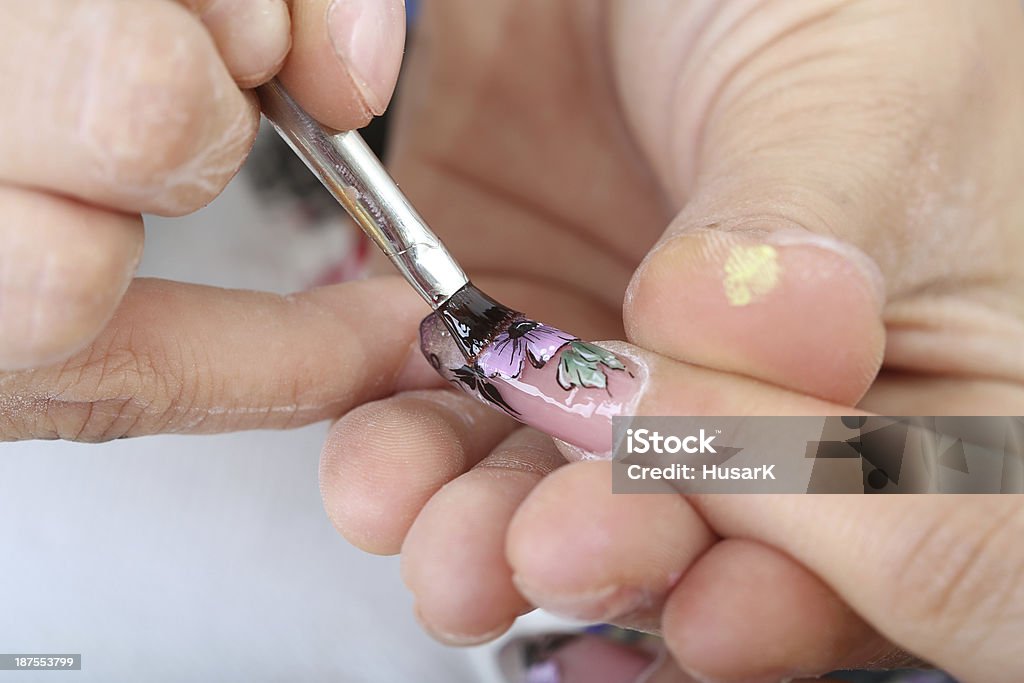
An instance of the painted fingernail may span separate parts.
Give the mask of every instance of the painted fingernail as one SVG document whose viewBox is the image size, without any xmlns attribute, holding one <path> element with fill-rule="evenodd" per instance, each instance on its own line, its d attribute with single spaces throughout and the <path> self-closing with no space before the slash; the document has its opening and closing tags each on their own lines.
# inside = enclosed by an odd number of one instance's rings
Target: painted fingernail
<svg viewBox="0 0 1024 683">
<path fill-rule="evenodd" d="M 499 665 L 509 683 L 578 683 L 599 680 L 611 683 L 628 683 L 645 681 L 659 661 L 660 639 L 611 626 L 602 625 L 579 633 L 555 633 L 516 639 L 507 643 L 499 654 Z"/>
<path fill-rule="evenodd" d="M 612 417 L 619 415 L 628 415 L 638 402 L 647 376 L 646 368 L 637 360 L 595 344 L 584 342 L 572 335 L 522 316 L 513 317 L 472 362 L 466 360 L 441 319 L 434 313 L 421 321 L 421 351 L 437 372 L 455 386 L 516 419 L 577 447 L 594 456 L 608 457 L 612 449 Z"/>
<path fill-rule="evenodd" d="M 405 35 L 405 13 L 403 0 L 334 0 L 328 9 L 327 20 L 329 35 L 335 52 L 345 65 L 367 107 L 375 115 L 382 114 L 391 99 L 400 66 Z"/>
</svg>

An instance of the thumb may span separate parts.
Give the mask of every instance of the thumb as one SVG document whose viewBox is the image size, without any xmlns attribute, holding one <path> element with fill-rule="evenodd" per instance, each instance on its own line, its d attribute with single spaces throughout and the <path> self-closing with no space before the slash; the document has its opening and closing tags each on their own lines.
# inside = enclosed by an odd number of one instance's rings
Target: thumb
<svg viewBox="0 0 1024 683">
<path fill-rule="evenodd" d="M 676 359 L 746 375 L 847 405 L 860 399 L 880 367 L 886 342 L 882 313 L 886 295 L 910 296 L 926 287 L 941 286 L 961 248 L 962 225 L 944 241 L 935 239 L 932 223 L 910 221 L 921 191 L 935 182 L 925 157 L 932 144 L 944 153 L 946 140 L 932 140 L 954 116 L 970 72 L 950 45 L 963 44 L 988 17 L 966 19 L 932 3 L 851 3 L 823 12 L 824 3 L 786 2 L 766 5 L 739 18 L 724 10 L 710 13 L 684 65 L 657 66 L 665 57 L 623 35 L 617 46 L 621 64 L 647 63 L 655 77 L 620 79 L 635 127 L 666 189 L 683 207 L 634 276 L 626 298 L 624 313 L 629 341 Z M 676 85 L 669 117 L 641 106 L 665 80 Z M 718 41 L 704 40 L 723 31 L 729 35 Z M 677 22 L 694 21 L 684 11 Z"/>
<path fill-rule="evenodd" d="M 752 227 L 742 232 L 703 230 L 673 236 L 652 252 L 634 276 L 625 304 L 626 338 L 638 345 L 676 359 L 719 370 L 745 375 L 806 394 L 854 406 L 870 386 L 882 362 L 885 334 L 881 316 L 882 294 L 880 277 L 867 258 L 846 244 L 797 228 L 781 229 L 782 220 L 774 220 L 774 230 Z"/>
</svg>

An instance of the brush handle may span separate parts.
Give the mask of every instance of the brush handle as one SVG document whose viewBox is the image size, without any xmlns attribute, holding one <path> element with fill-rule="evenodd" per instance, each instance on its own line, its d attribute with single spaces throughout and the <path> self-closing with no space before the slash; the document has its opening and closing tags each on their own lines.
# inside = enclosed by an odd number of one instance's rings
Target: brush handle
<svg viewBox="0 0 1024 683">
<path fill-rule="evenodd" d="M 458 264 L 416 211 L 357 131 L 338 132 L 323 127 L 297 104 L 275 78 L 257 89 L 263 113 L 282 137 L 357 223 L 395 265 L 405 278 L 435 310 L 468 283 L 468 278 Z"/>
</svg>

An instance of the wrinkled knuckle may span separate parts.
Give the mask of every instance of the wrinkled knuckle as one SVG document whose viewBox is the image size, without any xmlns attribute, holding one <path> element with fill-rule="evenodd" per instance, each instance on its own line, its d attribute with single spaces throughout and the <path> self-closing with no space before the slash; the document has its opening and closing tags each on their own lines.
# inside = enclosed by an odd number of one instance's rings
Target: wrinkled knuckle
<svg viewBox="0 0 1024 683">
<path fill-rule="evenodd" d="M 1020 624 L 1024 620 L 1024 554 L 1016 551 L 1024 534 L 1024 507 L 1014 504 L 984 504 L 974 504 L 972 514 L 958 514 L 962 509 L 931 520 L 918 537 L 892 566 L 890 580 L 893 604 L 899 605 L 907 624 L 914 629 L 921 629 L 920 638 L 934 640 L 936 634 L 944 635 L 951 642 L 970 648 L 982 642 L 993 632 L 1005 627 L 1008 619 Z"/>
<path fill-rule="evenodd" d="M 54 383 L 56 389 L 48 402 L 48 416 L 55 436 L 64 439 L 89 442 L 101 442 L 141 433 L 158 431 L 175 417 L 189 391 L 184 378 L 183 365 L 175 360 L 173 355 L 153 350 L 160 348 L 135 343 L 130 332 L 95 344 L 86 351 L 73 357 L 59 368 Z"/>
<path fill-rule="evenodd" d="M 133 7 L 130 3 L 115 19 L 120 30 L 110 44 L 96 47 L 108 56 L 99 74 L 101 106 L 86 106 L 83 127 L 87 143 L 92 147 L 99 175 L 145 198 L 150 193 L 164 192 L 182 182 L 179 176 L 189 174 L 193 185 L 199 184 L 196 202 L 208 201 L 219 188 L 220 177 L 207 190 L 189 170 L 205 158 L 222 119 L 217 114 L 218 107 L 244 109 L 240 93 L 235 92 L 220 63 L 210 37 L 197 20 L 172 2 L 146 2 Z M 239 118 L 229 136 L 232 149 L 243 149 L 252 124 L 239 110 Z"/>
</svg>

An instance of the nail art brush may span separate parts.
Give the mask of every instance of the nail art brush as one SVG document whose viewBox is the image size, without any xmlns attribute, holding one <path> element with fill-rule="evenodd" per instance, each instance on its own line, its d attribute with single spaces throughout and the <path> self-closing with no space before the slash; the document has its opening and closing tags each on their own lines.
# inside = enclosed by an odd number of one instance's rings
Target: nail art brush
<svg viewBox="0 0 1024 683">
<path fill-rule="evenodd" d="M 531 319 L 495 301 L 472 284 L 466 274 L 407 199 L 356 131 L 339 132 L 325 128 L 304 111 L 275 79 L 257 90 L 265 117 L 433 310 L 420 324 L 420 349 L 436 371 L 453 385 L 495 409 L 592 454 L 609 455 L 612 445 L 612 417 L 631 413 L 639 399 L 647 373 L 642 366 L 607 349 Z"/>
<path fill-rule="evenodd" d="M 411 204 L 357 131 L 335 131 L 324 127 L 299 105 L 275 78 L 257 89 L 263 113 L 280 135 L 344 208 L 355 222 L 392 262 L 408 282 L 444 321 L 468 361 L 473 361 L 499 331 L 520 314 L 494 300 L 474 286 L 451 254 Z"/>
</svg>

